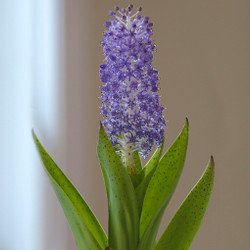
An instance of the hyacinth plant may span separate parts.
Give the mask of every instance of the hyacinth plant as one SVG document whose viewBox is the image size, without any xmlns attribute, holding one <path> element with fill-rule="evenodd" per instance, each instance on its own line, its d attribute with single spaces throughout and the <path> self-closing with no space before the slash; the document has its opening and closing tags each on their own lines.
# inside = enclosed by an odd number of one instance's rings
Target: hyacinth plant
<svg viewBox="0 0 250 250">
<path fill-rule="evenodd" d="M 189 248 L 204 216 L 212 190 L 214 175 L 214 162 L 212 156 L 205 171 L 197 183 L 187 196 L 158 241 L 156 241 L 157 232 L 164 212 L 174 192 L 181 174 L 185 160 L 188 141 L 188 123 L 187 119 L 180 134 L 163 156 L 165 119 L 162 113 L 164 109 L 159 103 L 158 88 L 158 71 L 152 67 L 152 62 L 155 46 L 152 40 L 152 24 L 147 17 L 140 16 L 141 8 L 133 13 L 131 5 L 125 9 L 116 8 L 109 13 L 112 18 L 103 25 L 108 29 L 104 32 L 102 43 L 105 60 L 100 66 L 100 80 L 104 83 L 102 87 L 102 106 L 101 111 L 103 118 L 100 127 L 97 153 L 103 175 L 107 193 L 108 203 L 108 238 L 98 221 L 87 204 L 72 184 L 51 158 L 40 143 L 33 131 L 33 137 L 47 173 L 72 230 L 78 249 L 85 250 L 111 249 L 116 250 L 181 250 Z M 147 158 L 155 144 L 157 148 L 143 168 L 140 158 Z"/>
</svg>

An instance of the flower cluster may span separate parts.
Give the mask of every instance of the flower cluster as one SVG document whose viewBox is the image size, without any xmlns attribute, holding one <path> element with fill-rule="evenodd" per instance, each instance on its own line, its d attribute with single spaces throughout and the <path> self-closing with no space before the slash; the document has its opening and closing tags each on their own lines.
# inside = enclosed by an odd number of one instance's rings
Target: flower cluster
<svg viewBox="0 0 250 250">
<path fill-rule="evenodd" d="M 106 84 L 101 87 L 102 91 L 102 110 L 103 120 L 102 122 L 113 145 L 121 150 L 127 146 L 131 151 L 135 150 L 139 152 L 142 157 L 146 158 L 155 143 L 158 147 L 163 140 L 165 124 L 165 120 L 162 114 L 164 108 L 159 105 L 158 86 L 158 71 L 152 68 L 152 64 L 153 54 L 155 47 L 151 38 L 153 24 L 150 22 L 148 17 L 140 17 L 141 8 L 138 8 L 136 12 L 132 14 L 133 5 L 121 10 L 117 7 L 112 11 L 108 12 L 113 18 L 104 25 L 108 29 L 104 33 L 102 41 L 103 50 L 105 57 L 105 63 L 100 65 L 100 80 Z"/>
</svg>

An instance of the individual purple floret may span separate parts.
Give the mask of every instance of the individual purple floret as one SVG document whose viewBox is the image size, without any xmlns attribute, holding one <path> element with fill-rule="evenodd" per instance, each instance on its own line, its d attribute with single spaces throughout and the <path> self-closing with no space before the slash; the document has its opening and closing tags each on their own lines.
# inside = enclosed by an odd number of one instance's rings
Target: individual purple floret
<svg viewBox="0 0 250 250">
<path fill-rule="evenodd" d="M 165 120 L 162 114 L 164 108 L 159 105 L 158 86 L 158 71 L 152 68 L 153 53 L 156 49 L 150 36 L 153 34 L 151 29 L 153 24 L 149 22 L 149 18 L 140 16 L 141 7 L 137 9 L 137 13 L 131 14 L 133 7 L 131 4 L 128 8 L 120 10 L 117 6 L 113 11 L 108 12 L 114 18 L 107 22 L 103 25 L 109 29 L 104 32 L 102 42 L 103 50 L 105 57 L 105 63 L 100 65 L 100 80 L 106 84 L 101 87 L 102 93 L 102 105 L 103 125 L 112 144 L 120 150 L 128 149 L 131 151 L 138 151 L 142 157 L 146 158 L 154 144 L 158 146 L 162 143 L 164 135 Z"/>
</svg>

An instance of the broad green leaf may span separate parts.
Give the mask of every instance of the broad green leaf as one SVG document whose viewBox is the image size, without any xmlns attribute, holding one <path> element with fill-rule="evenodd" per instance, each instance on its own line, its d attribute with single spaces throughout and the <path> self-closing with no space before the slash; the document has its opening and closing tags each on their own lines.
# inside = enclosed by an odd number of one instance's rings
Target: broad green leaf
<svg viewBox="0 0 250 250">
<path fill-rule="evenodd" d="M 131 180 L 127 172 L 120 159 L 116 153 L 106 134 L 101 124 L 99 135 L 99 139 L 97 147 L 97 152 L 103 175 L 108 196 L 109 224 L 109 247 L 116 250 L 136 250 L 137 248 L 139 232 L 139 218 L 135 191 Z"/>
<path fill-rule="evenodd" d="M 33 137 L 38 151 L 42 160 L 46 172 L 63 209 L 69 223 L 76 242 L 76 244 L 79 250 L 94 249 L 92 250 L 104 249 L 108 245 L 108 241 L 106 236 L 102 228 L 93 213 L 74 186 L 72 184 L 51 158 L 40 143 L 37 137 L 32 130 Z"/>
<path fill-rule="evenodd" d="M 141 213 L 140 222 L 140 243 L 138 249 L 142 250 L 147 249 L 152 249 L 154 245 L 157 233 L 163 213 L 173 194 L 178 182 L 184 165 L 186 154 L 188 139 L 188 121 L 186 121 L 185 125 L 180 134 L 172 145 L 161 159 L 150 181 L 144 198 L 143 205 Z"/>
<path fill-rule="evenodd" d="M 151 179 L 158 164 L 162 151 L 164 146 L 164 142 L 159 146 L 161 147 L 157 148 L 155 152 L 151 158 L 141 172 L 140 176 L 141 176 L 142 181 L 140 183 L 136 188 L 136 193 L 138 205 L 139 212 L 140 214 L 141 210 L 145 193 L 148 186 L 149 182 Z"/>
<path fill-rule="evenodd" d="M 155 249 L 158 250 L 188 250 L 200 226 L 208 205 L 212 190 L 213 186 L 214 178 L 214 163 L 212 156 L 207 168 L 201 178 L 186 198 L 178 210 L 160 239 Z"/>
</svg>

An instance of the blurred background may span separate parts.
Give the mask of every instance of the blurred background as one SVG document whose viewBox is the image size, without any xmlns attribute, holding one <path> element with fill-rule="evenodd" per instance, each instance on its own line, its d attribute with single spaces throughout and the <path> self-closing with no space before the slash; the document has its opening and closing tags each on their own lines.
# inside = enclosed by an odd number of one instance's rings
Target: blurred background
<svg viewBox="0 0 250 250">
<path fill-rule="evenodd" d="M 250 60 L 249 55 L 250 47 L 249 18 L 250 4 L 248 0 L 186 1 L 139 0 L 135 1 L 95 0 L 22 0 L 0 0 L 0 155 L 1 159 L 0 176 L 0 250 L 72 250 L 77 249 L 64 215 L 45 174 L 31 139 L 31 129 L 34 128 L 38 136 L 47 150 L 75 185 L 93 210 L 107 232 L 107 205 L 105 189 L 96 155 L 96 146 L 100 118 L 100 81 L 98 76 L 99 66 L 104 59 L 100 43 L 104 29 L 103 23 L 109 19 L 108 11 L 115 5 L 126 8 L 131 2 L 136 7 L 143 6 L 142 15 L 149 16 L 154 25 L 154 33 L 153 38 L 157 47 L 153 65 L 160 72 L 161 104 L 166 107 L 165 116 L 168 121 L 166 127 L 166 148 L 171 144 L 183 126 L 186 116 L 190 122 L 190 136 L 186 164 L 175 194 L 167 209 L 161 226 L 160 235 L 186 195 L 202 174 L 211 154 L 215 157 L 216 175 L 213 193 L 204 221 L 190 249 L 195 250 L 226 249 L 224 250 L 249 249 L 250 218 L 249 214 L 250 170 L 249 160 L 250 138 L 250 76 L 249 72 Z"/>
</svg>

